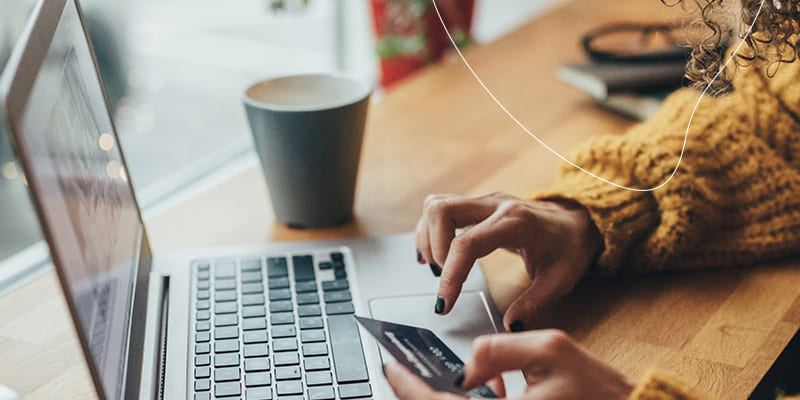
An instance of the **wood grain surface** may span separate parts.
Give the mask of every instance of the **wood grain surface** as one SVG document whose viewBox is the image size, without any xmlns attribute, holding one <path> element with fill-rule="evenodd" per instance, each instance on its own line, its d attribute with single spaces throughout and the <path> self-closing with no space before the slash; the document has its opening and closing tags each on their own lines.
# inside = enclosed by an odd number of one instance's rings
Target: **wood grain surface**
<svg viewBox="0 0 800 400">
<path fill-rule="evenodd" d="M 370 111 L 357 192 L 356 217 L 347 225 L 330 230 L 298 231 L 275 225 L 262 172 L 254 167 L 146 223 L 155 251 L 207 246 L 376 235 L 413 231 L 425 196 L 432 193 L 476 194 L 498 190 L 522 196 L 554 182 L 560 161 L 524 133 L 487 96 L 460 61 L 451 57 L 390 90 Z M 744 269 L 584 281 L 542 321 L 542 326 L 562 328 L 604 360 L 635 379 L 651 366 L 663 367 L 693 385 L 723 399 L 745 399 L 800 325 L 800 272 L 795 261 Z M 600 24 L 617 21 L 671 21 L 682 17 L 679 10 L 666 8 L 657 0 L 574 0 L 566 3 L 495 43 L 471 48 L 465 54 L 487 85 L 524 124 L 555 149 L 564 152 L 594 134 L 622 134 L 631 122 L 596 109 L 585 95 L 554 79 L 558 65 L 583 58 L 578 44 L 582 33 Z M 96 397 L 53 272 L 49 273 L 0 299 L 0 381 L 29 399 L 86 398 Z M 517 256 L 498 252 L 481 261 L 494 299 L 505 308 L 529 282 Z"/>
</svg>

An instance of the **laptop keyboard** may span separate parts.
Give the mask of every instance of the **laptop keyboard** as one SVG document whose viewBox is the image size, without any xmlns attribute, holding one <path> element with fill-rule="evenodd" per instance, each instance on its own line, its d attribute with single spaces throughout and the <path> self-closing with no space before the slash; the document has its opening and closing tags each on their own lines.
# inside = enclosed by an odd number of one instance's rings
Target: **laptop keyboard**
<svg viewBox="0 0 800 400">
<path fill-rule="evenodd" d="M 193 267 L 194 285 L 193 297 L 195 301 L 192 336 L 194 399 L 299 400 L 368 399 L 372 394 L 358 326 L 352 315 L 354 310 L 343 253 L 336 251 L 314 255 L 293 255 L 258 258 L 224 259 L 195 262 Z"/>
</svg>

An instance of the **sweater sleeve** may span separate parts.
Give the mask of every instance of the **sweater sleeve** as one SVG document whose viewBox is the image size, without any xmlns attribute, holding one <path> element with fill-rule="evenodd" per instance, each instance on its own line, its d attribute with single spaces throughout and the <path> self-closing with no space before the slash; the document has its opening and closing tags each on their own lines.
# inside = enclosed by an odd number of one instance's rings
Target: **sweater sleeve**
<svg viewBox="0 0 800 400">
<path fill-rule="evenodd" d="M 698 103 L 701 93 L 688 89 L 679 90 L 666 99 L 661 109 L 650 120 L 635 126 L 624 135 L 597 137 L 578 149 L 570 159 L 583 168 L 618 185 L 641 189 L 661 187 L 651 191 L 631 191 L 609 184 L 566 164 L 557 184 L 549 190 L 534 195 L 533 199 L 573 201 L 585 206 L 604 239 L 605 247 L 596 262 L 595 274 L 609 274 L 622 270 L 645 272 L 659 270 L 733 266 L 765 261 L 796 254 L 800 246 L 800 142 L 794 139 L 800 132 L 799 106 L 789 102 L 800 99 L 798 64 L 783 66 L 782 74 L 772 81 L 754 68 L 739 71 L 733 92 L 717 97 L 706 96 Z"/>
<path fill-rule="evenodd" d="M 669 375 L 657 370 L 650 370 L 645 374 L 640 382 L 628 398 L 630 400 L 711 400 L 712 398 L 700 392 L 693 389 L 679 380 Z"/>
</svg>

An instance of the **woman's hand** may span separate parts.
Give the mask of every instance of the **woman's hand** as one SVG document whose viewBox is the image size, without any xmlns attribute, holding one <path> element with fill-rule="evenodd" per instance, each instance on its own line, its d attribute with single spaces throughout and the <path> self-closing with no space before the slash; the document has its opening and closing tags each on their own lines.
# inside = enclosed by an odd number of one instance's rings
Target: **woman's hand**
<svg viewBox="0 0 800 400">
<path fill-rule="evenodd" d="M 521 399 L 541 400 L 570 399 L 621 400 L 627 399 L 635 386 L 633 382 L 583 349 L 564 333 L 556 330 L 544 330 L 521 333 L 489 335 L 480 337 L 474 341 L 474 358 L 465 365 L 462 390 L 470 390 L 487 382 L 497 382 L 502 372 L 520 369 L 526 377 L 527 387 Z M 385 366 L 386 376 L 393 390 L 400 400 L 426 400 L 465 399 L 463 397 L 447 393 L 435 392 L 419 378 L 397 363 L 392 363 Z M 505 396 L 505 389 L 491 386 L 500 397 Z"/>
<path fill-rule="evenodd" d="M 543 310 L 568 293 L 587 271 L 593 259 L 602 247 L 602 238 L 584 208 L 574 203 L 524 200 L 502 193 L 493 193 L 474 197 L 466 197 L 447 195 L 432 195 L 426 199 L 422 216 L 417 226 L 415 239 L 420 263 L 430 263 L 432 269 L 442 271 L 435 311 L 444 315 L 452 309 L 470 269 L 476 260 L 499 248 L 503 248 L 518 253 L 524 262 L 533 283 L 509 306 L 503 321 L 509 331 L 521 331 L 526 326 L 530 327 Z M 456 229 L 465 229 L 457 236 Z"/>
</svg>

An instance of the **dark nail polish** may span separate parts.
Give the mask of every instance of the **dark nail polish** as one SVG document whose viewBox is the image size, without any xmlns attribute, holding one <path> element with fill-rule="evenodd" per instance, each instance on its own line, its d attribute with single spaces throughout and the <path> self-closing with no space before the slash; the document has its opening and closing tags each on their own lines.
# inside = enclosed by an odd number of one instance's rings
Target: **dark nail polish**
<svg viewBox="0 0 800 400">
<path fill-rule="evenodd" d="M 435 306 L 435 313 L 437 314 L 441 314 L 444 312 L 445 304 L 444 299 L 441 297 L 437 297 L 436 303 Z"/>
<path fill-rule="evenodd" d="M 457 388 L 461 388 L 465 377 L 463 373 L 462 373 L 455 379 L 454 384 Z"/>
<path fill-rule="evenodd" d="M 511 323 L 509 327 L 512 333 L 513 332 L 520 332 L 524 330 L 524 326 L 522 322 L 523 321 L 517 320 L 512 323 Z"/>
<path fill-rule="evenodd" d="M 418 249 L 416 252 L 417 257 L 417 261 L 418 263 L 422 263 L 422 256 L 420 251 Z"/>
<path fill-rule="evenodd" d="M 434 264 L 429 264 L 429 266 L 432 272 L 435 277 L 440 277 L 442 272 L 441 269 L 438 265 Z"/>
</svg>

